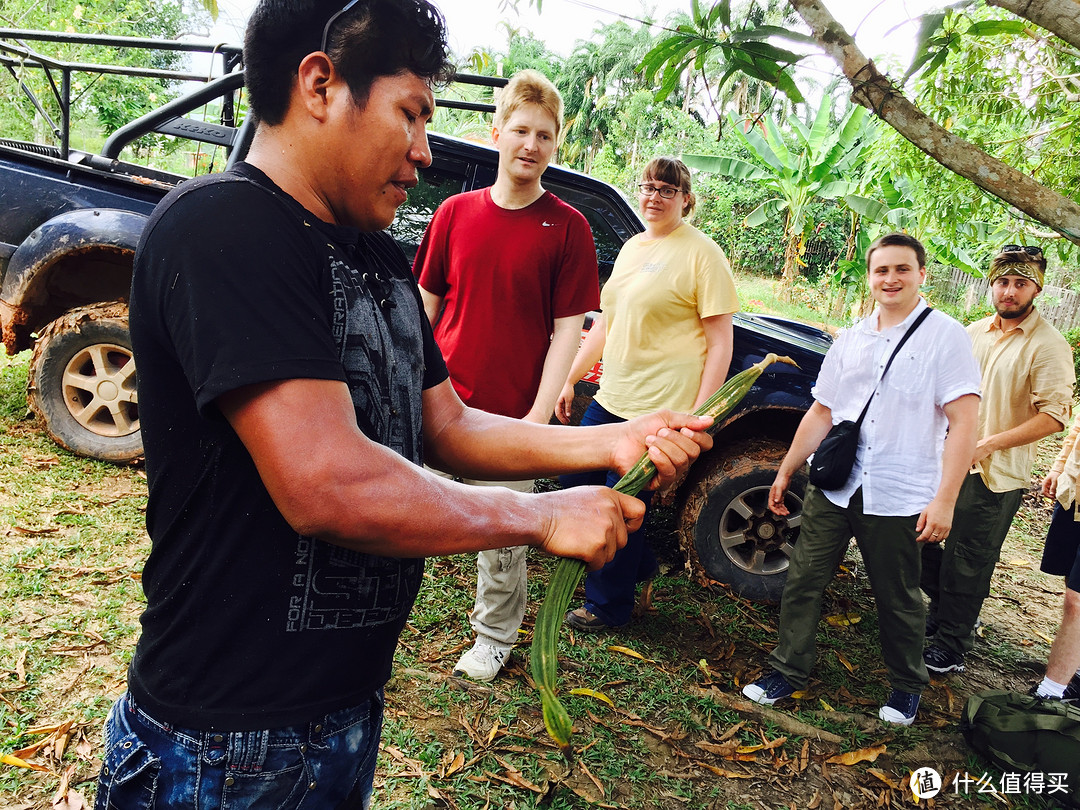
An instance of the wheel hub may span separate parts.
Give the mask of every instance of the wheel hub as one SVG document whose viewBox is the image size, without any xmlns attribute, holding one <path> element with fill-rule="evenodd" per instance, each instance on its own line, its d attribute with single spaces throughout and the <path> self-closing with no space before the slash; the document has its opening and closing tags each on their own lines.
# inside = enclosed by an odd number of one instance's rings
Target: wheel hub
<svg viewBox="0 0 1080 810">
<path fill-rule="evenodd" d="M 768 507 L 769 486 L 758 486 L 748 488 L 731 500 L 721 515 L 718 528 L 720 545 L 729 561 L 740 569 L 756 575 L 768 575 L 786 570 L 792 547 L 792 538 L 797 531 L 801 520 L 801 500 L 790 495 L 786 502 L 791 513 L 787 516 L 775 515 Z"/>
<path fill-rule="evenodd" d="M 780 521 L 775 520 L 766 515 L 756 516 L 749 524 L 744 533 L 747 541 L 754 544 L 762 550 L 769 551 L 777 549 L 784 541 L 784 535 L 783 528 L 786 528 L 786 520 L 783 526 L 779 525 Z"/>
<path fill-rule="evenodd" d="M 100 382 L 97 388 L 97 395 L 99 399 L 110 402 L 114 401 L 118 398 L 119 392 L 118 386 L 110 380 L 105 380 Z"/>
</svg>

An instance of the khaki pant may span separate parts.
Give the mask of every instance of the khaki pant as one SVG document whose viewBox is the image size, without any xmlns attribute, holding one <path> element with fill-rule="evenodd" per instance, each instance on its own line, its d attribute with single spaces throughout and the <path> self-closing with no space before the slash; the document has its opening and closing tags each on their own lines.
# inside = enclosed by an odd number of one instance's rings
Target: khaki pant
<svg viewBox="0 0 1080 810">
<path fill-rule="evenodd" d="M 874 595 L 878 613 L 880 645 L 892 688 L 919 695 L 930 680 L 922 657 L 925 615 L 919 587 L 921 564 L 915 529 L 918 516 L 876 516 L 863 514 L 861 489 L 856 491 L 846 509 L 836 506 L 811 484 L 804 500 L 801 532 L 792 555 L 781 603 L 779 643 L 770 656 L 770 663 L 798 690 L 806 688 L 816 655 L 816 636 L 824 591 L 832 579 L 853 535 L 857 540 Z"/>
<path fill-rule="evenodd" d="M 477 586 L 475 604 L 470 616 L 470 623 L 479 640 L 485 643 L 506 646 L 516 643 L 520 626 L 524 617 L 527 599 L 527 545 L 480 551 L 477 556 Z M 534 480 L 518 481 L 486 481 L 471 479 L 459 479 L 465 484 L 477 486 L 502 486 L 518 492 L 533 492 L 535 484 Z M 427 468 L 442 477 L 451 478 L 447 473 Z"/>
</svg>

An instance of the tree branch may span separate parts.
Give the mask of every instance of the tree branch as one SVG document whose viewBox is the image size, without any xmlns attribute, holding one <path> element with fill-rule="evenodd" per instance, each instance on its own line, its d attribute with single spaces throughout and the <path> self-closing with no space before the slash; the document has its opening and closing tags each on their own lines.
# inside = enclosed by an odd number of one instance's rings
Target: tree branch
<svg viewBox="0 0 1080 810">
<path fill-rule="evenodd" d="M 817 42 L 841 69 L 853 87 L 852 100 L 871 110 L 913 144 L 948 169 L 1055 230 L 1075 244 L 1080 244 L 1080 205 L 1043 185 L 946 130 L 915 106 L 859 49 L 850 35 L 833 17 L 819 0 L 788 0 L 790 4 L 809 26 Z M 1050 4 L 1037 0 L 999 0 L 1003 4 L 1011 1 L 1027 7 Z"/>
<path fill-rule="evenodd" d="M 1051 32 L 1072 45 L 1080 48 L 1080 15 L 1075 2 L 1062 2 L 1058 0 L 987 0 L 988 5 L 1002 8 Z"/>
</svg>

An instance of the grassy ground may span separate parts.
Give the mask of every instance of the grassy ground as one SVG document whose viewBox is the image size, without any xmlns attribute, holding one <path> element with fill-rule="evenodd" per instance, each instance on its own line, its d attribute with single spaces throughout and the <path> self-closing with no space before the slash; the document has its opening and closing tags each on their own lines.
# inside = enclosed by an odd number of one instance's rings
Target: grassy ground
<svg viewBox="0 0 1080 810">
<path fill-rule="evenodd" d="M 983 616 L 986 626 L 963 676 L 935 681 L 926 693 L 919 723 L 910 729 L 885 728 L 876 721 L 876 709 L 887 695 L 872 601 L 857 552 L 852 550 L 826 596 L 825 616 L 852 616 L 852 624 L 819 624 L 816 677 L 794 711 L 763 711 L 740 700 L 739 688 L 760 673 L 776 637 L 777 607 L 746 602 L 719 585 L 703 587 L 690 580 L 677 549 L 672 511 L 660 509 L 649 535 L 663 562 L 654 606 L 623 631 L 602 636 L 561 633 L 560 685 L 575 726 L 576 763 L 569 767 L 545 736 L 537 698 L 527 673 L 531 626 L 552 562 L 536 554 L 531 558 L 530 604 L 522 637 L 506 670 L 488 687 L 451 677 L 452 664 L 471 641 L 467 617 L 474 591 L 475 567 L 469 557 L 431 559 L 415 610 L 401 638 L 393 679 L 387 689 L 387 715 L 374 804 L 381 808 L 802 808 L 915 806 L 905 782 L 913 769 L 929 765 L 946 775 L 969 773 L 976 778 L 989 770 L 966 751 L 956 723 L 966 695 L 990 686 L 1022 689 L 1039 676 L 1060 611 L 1062 584 L 1035 570 L 1048 517 L 1046 505 L 1030 498 L 1015 522 Z M 0 364 L 0 521 L 5 541 L 0 572 L 0 755 L 0 806 L 30 810 L 52 806 L 56 796 L 76 808 L 80 797 L 90 802 L 101 754 L 100 728 L 109 705 L 121 693 L 143 603 L 138 577 L 149 546 L 143 530 L 146 482 L 139 467 L 116 467 L 80 459 L 56 448 L 26 412 L 24 394 L 27 356 Z M 981 802 L 1023 807 L 1046 806 L 1036 797 L 951 794 L 951 788 L 935 800 L 938 806 L 964 808 Z M 1044 457 L 1052 455 L 1054 440 L 1046 440 Z"/>
</svg>

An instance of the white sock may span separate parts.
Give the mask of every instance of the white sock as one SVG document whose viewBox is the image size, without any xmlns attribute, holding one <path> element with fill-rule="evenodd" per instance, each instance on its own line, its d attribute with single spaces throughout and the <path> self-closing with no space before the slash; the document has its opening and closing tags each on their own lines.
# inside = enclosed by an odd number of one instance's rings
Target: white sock
<svg viewBox="0 0 1080 810">
<path fill-rule="evenodd" d="M 1036 696 L 1046 698 L 1062 698 L 1067 685 L 1058 683 L 1045 676 L 1037 690 Z"/>
</svg>

